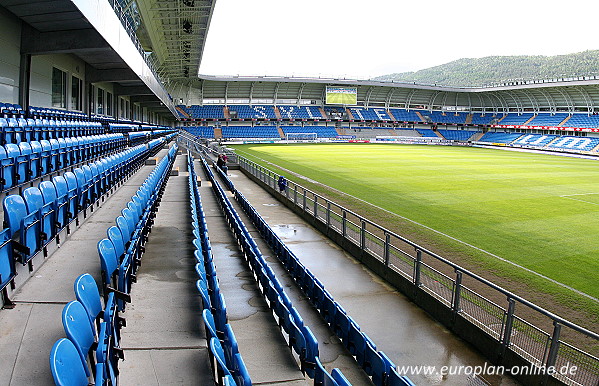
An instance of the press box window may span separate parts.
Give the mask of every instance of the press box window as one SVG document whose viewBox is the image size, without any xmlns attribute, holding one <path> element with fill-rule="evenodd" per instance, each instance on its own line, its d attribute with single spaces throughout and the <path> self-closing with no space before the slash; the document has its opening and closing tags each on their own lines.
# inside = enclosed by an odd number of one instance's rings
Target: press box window
<svg viewBox="0 0 599 386">
<path fill-rule="evenodd" d="M 52 77 L 52 107 L 57 108 L 62 108 L 66 109 L 67 95 L 67 73 L 56 68 L 53 68 Z"/>
</svg>

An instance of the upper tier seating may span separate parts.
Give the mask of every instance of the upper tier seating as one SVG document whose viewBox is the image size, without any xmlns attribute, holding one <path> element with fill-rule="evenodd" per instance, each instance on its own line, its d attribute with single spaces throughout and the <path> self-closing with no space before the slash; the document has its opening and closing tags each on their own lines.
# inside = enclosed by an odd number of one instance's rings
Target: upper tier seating
<svg viewBox="0 0 599 386">
<path fill-rule="evenodd" d="M 318 126 L 306 126 L 302 127 L 296 126 L 282 126 L 281 128 L 285 134 L 292 133 L 316 133 L 318 138 L 334 138 L 338 136 L 337 132 L 334 128 L 330 127 Z"/>
<path fill-rule="evenodd" d="M 122 148 L 126 145 L 126 140 L 123 134 L 105 134 L 98 136 L 93 136 L 66 138 L 27 142 L 21 142 L 17 145 L 10 143 L 0 147 L 0 191 L 5 191 L 53 172 L 83 162 L 90 160 L 101 155 L 109 153 Z"/>
<path fill-rule="evenodd" d="M 275 114 L 274 109 L 272 105 L 255 105 L 251 106 L 247 105 L 230 105 L 229 108 L 229 114 L 232 119 L 236 118 L 241 119 L 275 119 L 277 118 Z M 236 111 L 236 117 L 234 116 Z"/>
<path fill-rule="evenodd" d="M 421 128 L 415 130 L 424 137 L 438 137 L 436 133 L 433 130 L 429 129 L 419 129 Z"/>
<path fill-rule="evenodd" d="M 384 107 L 376 108 L 351 107 L 349 110 L 353 116 L 354 120 L 381 121 L 391 121 L 392 119 Z"/>
<path fill-rule="evenodd" d="M 558 113 L 554 114 L 544 113 L 540 113 L 527 124 L 530 126 L 556 126 L 560 124 L 569 114 L 565 113 Z"/>
<path fill-rule="evenodd" d="M 483 113 L 474 113 L 476 114 L 472 114 L 472 118 L 471 122 L 472 124 L 485 125 L 490 125 L 493 120 L 500 119 L 502 115 L 498 115 L 496 116 L 492 113 L 487 113 L 483 115 Z"/>
<path fill-rule="evenodd" d="M 466 116 L 467 118 L 467 113 L 463 112 L 453 113 L 455 112 L 451 112 L 431 111 L 433 112 L 423 113 L 423 116 L 429 116 L 432 122 L 438 123 L 461 124 L 465 124 Z"/>
<path fill-rule="evenodd" d="M 191 118 L 200 119 L 224 119 L 224 105 L 205 105 L 203 106 L 195 105 L 188 107 L 180 105 L 181 108 L 188 113 Z"/>
<path fill-rule="evenodd" d="M 87 136 L 99 134 L 104 134 L 105 130 L 99 122 L 77 121 L 63 121 L 42 119 L 24 118 L 0 118 L 0 140 L 1 144 L 25 142 L 47 140 L 54 138 L 61 138 L 83 136 Z"/>
<path fill-rule="evenodd" d="M 499 143 L 503 143 L 508 144 L 517 139 L 524 134 L 520 133 L 515 133 L 493 132 L 487 132 L 481 137 L 480 142 Z"/>
<path fill-rule="evenodd" d="M 515 113 L 509 113 L 506 117 L 501 120 L 498 124 L 503 125 L 524 125 L 528 120 L 534 116 L 534 114 L 532 113 L 528 113 L 519 115 Z"/>
<path fill-rule="evenodd" d="M 538 147 L 543 147 L 546 145 L 558 136 L 554 135 L 530 134 L 526 134 L 512 143 L 515 145 L 525 146 Z"/>
<path fill-rule="evenodd" d="M 589 115 L 585 114 L 575 113 L 570 118 L 563 126 L 570 127 L 593 128 L 599 127 L 599 115 Z"/>
<path fill-rule="evenodd" d="M 414 110 L 396 109 L 389 109 L 390 112 L 394 117 L 396 121 L 405 122 L 419 122 L 423 121 L 419 117 Z"/>
<path fill-rule="evenodd" d="M 599 138 L 595 137 L 564 136 L 562 136 L 549 144 L 547 148 L 556 148 L 568 150 L 586 151 L 590 151 L 594 149 L 599 143 Z"/>
<path fill-rule="evenodd" d="M 319 107 L 315 106 L 305 106 L 283 105 L 278 105 L 279 112 L 282 119 L 322 119 L 324 118 L 321 113 Z"/>
<path fill-rule="evenodd" d="M 223 126 L 221 129 L 223 138 L 276 138 L 280 139 L 280 134 L 275 126 L 257 126 L 253 127 L 247 126 Z"/>
<path fill-rule="evenodd" d="M 183 129 L 187 131 L 191 134 L 197 137 L 206 138 L 214 138 L 214 128 L 212 127 L 203 127 L 191 126 L 189 127 L 183 127 Z"/>
<path fill-rule="evenodd" d="M 478 131 L 462 130 L 452 130 L 438 129 L 439 133 L 444 137 L 449 140 L 453 140 L 466 141 L 470 139 L 474 134 L 478 133 Z"/>
</svg>

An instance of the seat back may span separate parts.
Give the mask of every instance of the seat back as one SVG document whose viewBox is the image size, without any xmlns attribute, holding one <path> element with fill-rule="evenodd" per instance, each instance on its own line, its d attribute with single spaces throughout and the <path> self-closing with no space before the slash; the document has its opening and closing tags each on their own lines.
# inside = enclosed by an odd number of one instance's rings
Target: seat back
<svg viewBox="0 0 599 386">
<path fill-rule="evenodd" d="M 76 298 L 83 306 L 87 312 L 90 323 L 93 327 L 97 318 L 102 312 L 102 305 L 99 291 L 96 283 L 93 277 L 88 272 L 79 276 L 74 283 L 74 290 Z"/>
<path fill-rule="evenodd" d="M 115 249 L 113 244 L 110 240 L 105 238 L 99 241 L 97 246 L 99 255 L 100 256 L 102 277 L 105 286 L 108 285 L 113 284 L 113 276 L 119 265 L 117 259 Z"/>
<path fill-rule="evenodd" d="M 93 331 L 89 319 L 88 315 L 83 305 L 77 301 L 71 301 L 63 308 L 62 319 L 64 329 L 67 336 L 75 346 L 82 362 L 83 363 L 87 363 L 86 359 L 95 340 Z M 85 372 L 88 377 L 90 373 L 88 366 L 85 364 Z"/>
<path fill-rule="evenodd" d="M 108 238 L 111 240 L 114 246 L 117 257 L 118 259 L 124 254 L 125 250 L 125 245 L 121 231 L 117 226 L 112 226 L 108 228 L 107 233 Z"/>
<path fill-rule="evenodd" d="M 87 374 L 85 370 L 87 366 L 82 363 L 76 347 L 69 339 L 61 338 L 52 347 L 50 355 L 50 369 L 56 385 L 83 386 L 88 386 L 88 381 Z"/>
<path fill-rule="evenodd" d="M 12 237 L 20 231 L 22 220 L 26 217 L 28 213 L 26 205 L 24 199 L 19 195 L 9 195 L 4 199 L 3 204 L 4 216 L 4 220 L 7 225 L 10 232 L 10 237 Z"/>
<path fill-rule="evenodd" d="M 0 232 L 0 290 L 4 289 L 11 281 L 16 275 L 16 270 L 12 250 L 10 231 L 9 229 L 5 229 Z"/>
</svg>

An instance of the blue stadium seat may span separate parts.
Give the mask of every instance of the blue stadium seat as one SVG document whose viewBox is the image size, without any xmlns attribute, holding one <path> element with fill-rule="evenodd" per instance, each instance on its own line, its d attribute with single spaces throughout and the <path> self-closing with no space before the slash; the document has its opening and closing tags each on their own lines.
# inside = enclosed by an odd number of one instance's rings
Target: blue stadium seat
<svg viewBox="0 0 599 386">
<path fill-rule="evenodd" d="M 62 386 L 89 386 L 87 365 L 82 362 L 76 347 L 69 339 L 61 338 L 52 347 L 50 355 L 50 368 L 55 384 Z"/>
<path fill-rule="evenodd" d="M 320 361 L 320 360 L 317 356 L 315 360 L 316 365 L 314 379 L 314 386 L 338 386 L 338 384 L 332 376 L 332 375 L 328 373 Z"/>
<path fill-rule="evenodd" d="M 65 332 L 68 338 L 74 345 L 83 364 L 87 362 L 86 358 L 90 357 L 90 365 L 95 369 L 95 361 L 92 348 L 95 342 L 93 330 L 87 313 L 83 305 L 77 301 L 70 301 L 64 308 L 62 314 L 62 321 Z M 85 364 L 85 373 L 90 376 L 91 372 L 88 366 Z"/>
</svg>

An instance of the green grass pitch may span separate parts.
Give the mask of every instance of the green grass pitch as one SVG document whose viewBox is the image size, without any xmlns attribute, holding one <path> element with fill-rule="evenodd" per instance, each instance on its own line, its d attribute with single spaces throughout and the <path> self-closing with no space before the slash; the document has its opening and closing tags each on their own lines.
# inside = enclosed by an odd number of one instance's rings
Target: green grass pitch
<svg viewBox="0 0 599 386">
<path fill-rule="evenodd" d="M 599 296 L 599 161 L 529 153 L 474 148 L 398 145 L 324 144 L 298 145 L 252 145 L 236 146 L 240 154 L 266 160 L 381 207 L 523 266 L 594 297 Z"/>
</svg>

